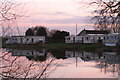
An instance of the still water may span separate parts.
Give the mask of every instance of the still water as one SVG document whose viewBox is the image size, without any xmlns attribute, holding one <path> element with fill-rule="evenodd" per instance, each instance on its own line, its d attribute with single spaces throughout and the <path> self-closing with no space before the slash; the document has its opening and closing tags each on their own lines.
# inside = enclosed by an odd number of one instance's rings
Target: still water
<svg viewBox="0 0 120 80">
<path fill-rule="evenodd" d="M 98 53 L 94 52 L 78 51 L 70 51 L 52 50 L 47 50 L 43 49 L 39 50 L 26 50 L 8 49 L 2 49 L 2 55 L 0 56 L 2 59 L 2 67 L 1 65 L 3 77 L 9 77 L 7 76 L 18 78 L 22 77 L 25 78 L 39 78 L 43 77 L 52 78 L 118 78 L 120 75 L 120 53 L 118 52 L 104 52 Z"/>
</svg>

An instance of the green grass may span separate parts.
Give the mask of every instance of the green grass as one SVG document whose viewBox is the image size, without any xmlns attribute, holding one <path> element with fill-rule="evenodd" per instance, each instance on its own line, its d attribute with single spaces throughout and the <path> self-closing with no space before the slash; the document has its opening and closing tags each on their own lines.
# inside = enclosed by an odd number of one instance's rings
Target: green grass
<svg viewBox="0 0 120 80">
<path fill-rule="evenodd" d="M 16 44 L 12 45 L 6 45 L 7 48 L 20 49 L 38 49 L 38 50 L 42 48 L 45 48 L 49 50 L 51 49 L 58 50 L 68 50 L 75 51 L 73 50 L 78 51 L 76 50 L 80 51 L 78 50 L 85 51 L 91 51 L 89 52 L 93 51 L 97 52 L 96 51 L 98 52 L 107 51 L 111 52 L 114 51 L 120 52 L 120 51 L 119 47 L 111 47 L 105 46 L 101 44 L 73 44 L 59 43 L 49 43 L 47 44 L 38 44 L 34 45 L 36 44 L 27 45 L 29 44 L 25 45 L 20 45 Z"/>
<path fill-rule="evenodd" d="M 45 44 L 44 43 L 43 48 L 54 49 L 60 49 L 73 50 L 80 50 L 93 51 L 113 51 L 116 50 L 114 51 L 118 50 L 118 47 L 110 47 L 99 44 L 73 44 L 59 43 L 50 43 L 52 44 L 48 43 L 50 44 Z"/>
</svg>

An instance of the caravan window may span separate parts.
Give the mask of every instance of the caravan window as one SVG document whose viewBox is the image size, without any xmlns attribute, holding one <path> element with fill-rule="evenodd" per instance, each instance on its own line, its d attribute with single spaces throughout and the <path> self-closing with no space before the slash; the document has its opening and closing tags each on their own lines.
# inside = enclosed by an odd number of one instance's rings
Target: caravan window
<svg viewBox="0 0 120 80">
<path fill-rule="evenodd" d="M 67 39 L 70 40 L 70 37 Z"/>
<path fill-rule="evenodd" d="M 119 39 L 119 37 L 115 36 L 115 39 Z"/>
<path fill-rule="evenodd" d="M 101 37 L 97 38 L 100 39 L 101 39 Z"/>
<path fill-rule="evenodd" d="M 66 39 L 69 40 L 70 40 L 70 36 L 69 38 Z"/>
<path fill-rule="evenodd" d="M 31 38 L 32 43 L 35 41 L 33 40 L 35 39 Z"/>
<path fill-rule="evenodd" d="M 105 40 L 107 38 L 104 37 L 103 39 Z"/>
<path fill-rule="evenodd" d="M 109 36 L 107 36 L 106 39 L 109 39 Z"/>
<path fill-rule="evenodd" d="M 75 42 L 75 37 L 73 37 L 73 42 Z"/>
<path fill-rule="evenodd" d="M 30 40 L 28 39 L 27 37 L 26 41 Z"/>
<path fill-rule="evenodd" d="M 82 42 L 84 40 L 83 36 L 82 38 Z"/>
<path fill-rule="evenodd" d="M 89 40 L 89 37 L 84 38 L 87 40 Z"/>
<path fill-rule="evenodd" d="M 38 42 L 43 43 L 43 41 L 41 40 Z"/>
<path fill-rule="evenodd" d="M 111 36 L 111 39 L 114 39 L 114 36 Z"/>
</svg>

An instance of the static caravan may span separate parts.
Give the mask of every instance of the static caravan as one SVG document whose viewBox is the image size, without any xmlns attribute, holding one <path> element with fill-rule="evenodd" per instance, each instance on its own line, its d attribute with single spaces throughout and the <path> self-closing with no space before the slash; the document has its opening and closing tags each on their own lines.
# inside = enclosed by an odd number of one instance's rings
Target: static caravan
<svg viewBox="0 0 120 80">
<path fill-rule="evenodd" d="M 120 34 L 118 33 L 111 33 L 113 34 L 109 34 L 105 36 L 104 45 L 109 46 L 116 46 L 119 42 L 120 44 Z"/>
<path fill-rule="evenodd" d="M 10 36 L 12 37 L 8 37 L 6 43 L 7 44 L 30 44 L 41 43 L 45 43 L 45 36 Z"/>
<path fill-rule="evenodd" d="M 77 36 L 66 36 L 65 38 L 65 42 L 68 43 L 103 43 L 104 40 L 106 35 L 110 33 L 107 31 L 91 30 L 84 30 L 86 29 L 82 30 Z"/>
</svg>

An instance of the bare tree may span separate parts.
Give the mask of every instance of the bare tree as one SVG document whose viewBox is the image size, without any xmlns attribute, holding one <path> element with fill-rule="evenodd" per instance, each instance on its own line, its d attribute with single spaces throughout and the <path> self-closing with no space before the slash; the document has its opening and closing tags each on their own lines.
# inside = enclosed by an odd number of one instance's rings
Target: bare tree
<svg viewBox="0 0 120 80">
<path fill-rule="evenodd" d="M 8 31 L 12 32 L 11 25 L 12 27 L 14 23 L 15 25 L 16 20 L 24 15 L 20 14 L 22 13 L 22 9 L 20 9 L 20 5 L 22 4 L 15 2 L 15 0 L 14 1 L 12 0 L 0 0 L 0 25 L 2 29 L 2 33 L 1 33 L 3 37 L 6 33 L 7 34 Z M 8 34 L 10 34 L 9 32 Z"/>
<path fill-rule="evenodd" d="M 99 6 L 99 9 L 94 11 L 95 15 L 93 18 L 93 19 L 95 23 L 95 29 L 102 30 L 106 30 L 116 33 L 120 33 L 120 1 L 118 0 L 107 0 L 109 1 L 101 0 L 97 0 L 96 2 L 92 2 L 91 4 L 95 3 L 96 4 Z"/>
<path fill-rule="evenodd" d="M 48 77 L 51 72 L 55 69 L 57 68 L 51 64 L 54 64 L 52 63 L 56 64 L 55 59 L 55 58 L 50 55 L 47 55 L 47 59 L 46 60 L 41 62 L 39 61 L 29 61 L 24 57 L 12 57 L 10 53 L 6 52 L 3 52 L 1 56 L 0 55 L 0 59 L 2 59 L 2 66 L 1 64 L 0 69 L 2 69 L 2 73 L 1 71 L 0 76 L 3 78 L 12 79 L 23 78 L 25 80 L 27 78 L 31 78 L 35 80 L 42 78 L 44 78 Z"/>
</svg>

